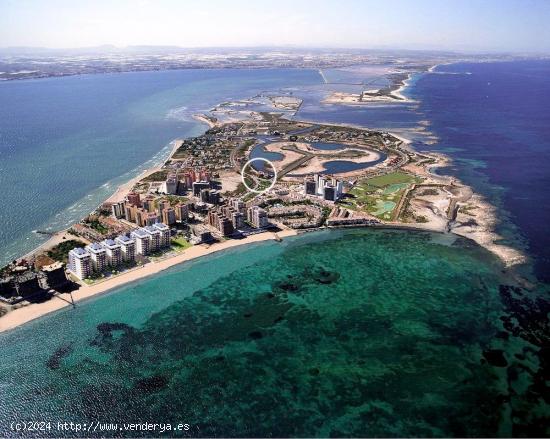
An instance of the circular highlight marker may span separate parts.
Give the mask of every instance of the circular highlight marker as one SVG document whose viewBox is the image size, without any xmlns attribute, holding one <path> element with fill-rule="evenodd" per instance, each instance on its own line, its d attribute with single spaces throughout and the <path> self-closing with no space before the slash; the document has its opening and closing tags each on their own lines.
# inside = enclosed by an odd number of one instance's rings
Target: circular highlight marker
<svg viewBox="0 0 550 439">
<path fill-rule="evenodd" d="M 247 190 L 254 193 L 259 194 L 265 193 L 273 188 L 277 180 L 277 172 L 275 167 L 272 162 L 264 158 L 257 157 L 259 158 L 254 158 L 246 162 L 242 168 L 241 173 L 241 179 L 243 183 Z M 244 172 L 247 166 L 251 166 L 251 164 L 256 161 L 262 161 L 266 163 L 272 167 L 274 175 L 273 176 L 273 180 L 269 187 L 262 190 L 258 190 L 250 188 L 247 184 L 245 180 Z"/>
</svg>

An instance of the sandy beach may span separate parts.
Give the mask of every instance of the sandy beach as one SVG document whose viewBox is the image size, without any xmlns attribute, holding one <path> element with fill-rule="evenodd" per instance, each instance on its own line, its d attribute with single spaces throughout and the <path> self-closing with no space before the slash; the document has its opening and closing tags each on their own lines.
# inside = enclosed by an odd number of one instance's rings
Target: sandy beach
<svg viewBox="0 0 550 439">
<path fill-rule="evenodd" d="M 454 178 L 438 175 L 433 171 L 438 167 L 448 166 L 450 161 L 449 157 L 436 153 L 432 153 L 428 156 L 437 160 L 426 168 L 412 164 L 407 165 L 404 169 L 427 179 L 424 184 L 452 185 L 455 193 L 440 194 L 439 198 L 427 195 L 413 203 L 413 207 L 428 220 L 424 223 L 418 224 L 396 223 L 388 222 L 391 226 L 439 231 L 449 231 L 473 240 L 495 254 L 504 261 L 506 266 L 522 263 L 525 258 L 521 253 L 499 242 L 501 238 L 493 232 L 496 221 L 496 211 L 480 196 L 473 194 L 471 189 Z M 222 250 L 255 242 L 282 238 L 296 234 L 295 230 L 283 230 L 277 234 L 266 232 L 254 235 L 241 240 L 230 240 L 208 246 L 200 245 L 186 249 L 183 253 L 138 267 L 114 277 L 98 282 L 91 286 L 83 284 L 80 289 L 72 294 L 74 302 L 103 293 L 126 284 L 160 272 L 175 265 Z M 0 332 L 11 329 L 52 312 L 71 305 L 69 295 L 55 297 L 44 303 L 27 305 L 12 310 L 0 318 Z M 135 184 L 146 176 L 160 169 L 157 167 L 147 170 L 121 186 L 105 201 L 110 202 L 122 201 Z M 287 142 L 277 142 L 265 145 L 267 151 L 285 153 L 285 159 L 276 163 L 279 168 L 301 157 L 297 152 L 281 149 Z M 324 159 L 321 152 L 300 169 L 301 173 L 317 172 L 324 168 L 323 163 L 334 159 Z M 49 248 L 71 237 L 66 231 L 59 231 L 32 253 Z M 365 156 L 347 159 L 359 163 L 374 161 L 380 157 L 376 151 L 369 151 Z M 455 218 L 450 222 L 447 213 L 452 199 L 463 210 L 459 209 Z M 196 119 L 211 126 L 218 125 L 212 119 L 199 115 L 194 115 Z M 391 133 L 402 142 L 401 148 L 410 149 L 410 140 Z M 183 142 L 178 139 L 173 142 L 170 158 Z M 291 146 L 309 150 L 306 143 L 295 142 Z M 354 171 L 340 175 L 345 179 L 363 171 Z M 332 124 L 336 126 L 365 128 L 360 126 L 347 124 Z M 408 84 L 408 78 L 395 93 L 403 90 Z M 236 178 L 232 185 L 237 186 L 240 180 Z"/>
<path fill-rule="evenodd" d="M 223 250 L 235 247 L 268 240 L 281 239 L 298 234 L 293 230 L 283 230 L 277 233 L 266 232 L 253 235 L 241 240 L 230 240 L 210 245 L 198 245 L 185 250 L 182 254 L 159 261 L 147 264 L 90 286 L 82 285 L 79 289 L 71 294 L 75 303 L 100 294 L 134 281 L 156 274 L 173 266 Z M 61 297 L 55 297 L 45 303 L 32 304 L 10 311 L 0 319 L 0 333 L 11 329 L 60 309 L 71 306 L 69 294 L 65 294 Z"/>
</svg>

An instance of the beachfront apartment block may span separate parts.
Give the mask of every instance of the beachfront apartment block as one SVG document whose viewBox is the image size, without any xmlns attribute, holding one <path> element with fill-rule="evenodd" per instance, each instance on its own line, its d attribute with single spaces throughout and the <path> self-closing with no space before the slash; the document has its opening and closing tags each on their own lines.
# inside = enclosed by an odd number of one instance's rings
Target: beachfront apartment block
<svg viewBox="0 0 550 439">
<path fill-rule="evenodd" d="M 121 245 L 112 239 L 107 239 L 101 242 L 102 245 L 105 249 L 107 261 L 107 264 L 112 267 L 116 267 L 121 264 L 123 259 L 122 254 Z"/>
<path fill-rule="evenodd" d="M 160 240 L 160 247 L 162 248 L 170 246 L 170 230 L 169 226 L 164 223 L 155 223 L 152 227 L 156 229 L 160 234 L 161 239 Z"/>
<path fill-rule="evenodd" d="M 161 234 L 159 230 L 153 226 L 151 225 L 152 226 L 147 226 L 142 229 L 147 233 L 150 244 L 149 245 L 149 250 L 150 252 L 154 252 L 158 251 L 161 247 Z"/>
<path fill-rule="evenodd" d="M 136 247 L 135 240 L 125 235 L 122 235 L 114 239 L 116 243 L 120 245 L 121 254 L 124 261 L 129 262 L 133 262 L 135 259 Z"/>
<path fill-rule="evenodd" d="M 150 251 L 150 238 L 148 233 L 142 228 L 140 228 L 131 232 L 130 236 L 134 239 L 135 243 L 135 250 L 136 254 L 141 255 L 147 255 Z"/>
<path fill-rule="evenodd" d="M 106 254 L 106 250 L 101 244 L 97 243 L 93 243 L 85 247 L 85 248 L 89 253 L 91 257 L 92 265 L 94 271 L 98 272 L 102 272 L 105 268 L 107 264 Z"/>
<path fill-rule="evenodd" d="M 136 254 L 146 255 L 152 252 L 155 252 L 170 245 L 170 228 L 164 223 L 157 222 L 151 225 L 149 225 L 131 232 L 131 237 L 135 240 L 136 246 Z"/>
<path fill-rule="evenodd" d="M 241 212 L 237 211 L 231 213 L 231 218 L 233 225 L 234 229 L 240 229 L 244 227 L 244 216 Z"/>
<path fill-rule="evenodd" d="M 248 221 L 253 227 L 258 228 L 263 228 L 269 225 L 268 219 L 266 211 L 258 206 L 253 206 L 248 209 Z"/>
<path fill-rule="evenodd" d="M 91 256 L 89 252 L 83 248 L 78 247 L 71 250 L 68 255 L 68 264 L 67 266 L 69 271 L 78 278 L 82 280 L 89 277 L 92 273 L 92 263 Z"/>
</svg>

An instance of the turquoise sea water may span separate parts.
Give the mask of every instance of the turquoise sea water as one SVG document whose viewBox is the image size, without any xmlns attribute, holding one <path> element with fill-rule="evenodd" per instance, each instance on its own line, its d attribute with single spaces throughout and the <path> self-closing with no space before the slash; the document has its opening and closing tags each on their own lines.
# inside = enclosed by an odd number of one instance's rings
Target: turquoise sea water
<svg viewBox="0 0 550 439">
<path fill-rule="evenodd" d="M 18 436 L 10 428 L 11 421 L 152 422 L 190 423 L 191 430 L 176 435 L 224 436 L 548 436 L 548 316 L 550 309 L 543 286 L 531 291 L 509 286 L 514 283 L 495 258 L 469 241 L 449 235 L 383 230 L 335 230 L 308 234 L 279 243 L 261 243 L 208 256 L 37 320 L 0 336 L 0 436 Z M 16 82 L 11 90 L 0 87 L 1 98 L 14 103 L 12 113 L 1 105 L 0 154 L 2 187 L 28 187 L 26 205 L 10 191 L 0 191 L 0 245 L 9 253 L 23 248 L 32 228 L 56 227 L 56 216 L 60 211 L 78 218 L 115 188 L 118 174 L 132 174 L 168 140 L 203 129 L 188 117 L 227 99 L 248 97 L 261 90 L 288 87 L 307 100 L 297 117 L 399 129 L 411 129 L 427 116 L 419 104 L 359 109 L 337 106 L 319 107 L 319 98 L 330 85 L 319 85 L 319 75 L 313 71 L 258 71 L 157 72 Z M 499 155 L 498 146 L 484 149 L 483 163 L 498 167 L 491 158 Z M 87 436 L 93 434 L 52 430 L 34 436 Z M 433 74 L 433 83 L 423 82 L 416 95 L 420 99 L 439 83 Z M 82 182 L 82 192 L 70 191 L 58 181 Z M 343 88 L 356 80 L 346 74 L 336 77 Z M 160 436 L 156 434 L 117 431 L 116 436 Z M 424 101 L 432 113 L 444 101 Z M 42 202 L 48 201 L 58 208 L 49 215 Z M 457 170 L 465 173 L 468 163 L 457 161 Z M 93 436 L 113 436 L 113 431 L 96 431 Z M 453 139 L 442 136 L 445 146 L 453 147 Z M 54 151 L 61 151 L 63 159 L 56 163 Z M 78 166 L 83 156 L 90 167 Z M 446 125 L 433 122 L 438 132 Z"/>
<path fill-rule="evenodd" d="M 12 420 L 39 420 L 85 422 L 153 422 L 190 423 L 192 436 L 474 436 L 519 435 L 545 431 L 541 419 L 548 407 L 542 406 L 537 371 L 541 360 L 527 334 L 504 329 L 503 320 L 514 313 L 503 301 L 499 286 L 507 281 L 494 257 L 467 240 L 427 233 L 367 229 L 318 232 L 276 242 L 262 243 L 215 254 L 142 281 L 0 335 L 1 378 L 0 409 L 0 436 L 13 435 L 8 426 Z M 58 437 L 58 430 L 46 434 Z M 137 434 L 120 431 L 121 436 Z"/>
</svg>

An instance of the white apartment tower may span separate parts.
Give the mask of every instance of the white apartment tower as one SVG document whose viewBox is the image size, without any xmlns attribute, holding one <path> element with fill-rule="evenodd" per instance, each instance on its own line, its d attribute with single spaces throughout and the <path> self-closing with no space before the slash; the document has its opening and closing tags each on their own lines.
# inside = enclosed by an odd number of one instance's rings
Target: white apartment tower
<svg viewBox="0 0 550 439">
<path fill-rule="evenodd" d="M 108 239 L 101 242 L 105 250 L 107 259 L 107 264 L 111 266 L 111 267 L 115 267 L 119 266 L 122 262 L 122 254 L 121 245 L 114 240 Z"/>
<path fill-rule="evenodd" d="M 135 248 L 136 254 L 143 255 L 147 255 L 151 251 L 150 240 L 150 235 L 142 228 L 140 228 L 131 232 L 131 236 L 135 241 Z"/>
<path fill-rule="evenodd" d="M 69 252 L 68 257 L 68 270 L 78 278 L 82 280 L 89 277 L 92 272 L 92 264 L 91 257 L 89 252 L 82 248 L 75 248 Z"/>
<path fill-rule="evenodd" d="M 98 272 L 102 272 L 105 268 L 107 264 L 106 256 L 106 252 L 102 245 L 98 243 L 93 243 L 85 247 L 89 253 L 91 257 L 92 264 L 94 271 Z"/>
<path fill-rule="evenodd" d="M 121 235 L 115 239 L 115 243 L 119 244 L 120 246 L 122 259 L 127 262 L 133 262 L 135 259 L 136 248 L 135 247 L 135 240 L 125 235 Z"/>
</svg>

